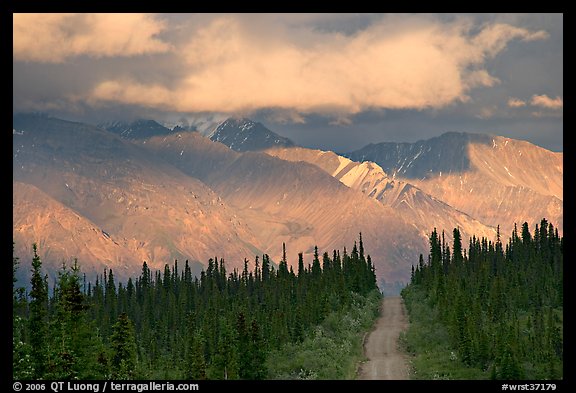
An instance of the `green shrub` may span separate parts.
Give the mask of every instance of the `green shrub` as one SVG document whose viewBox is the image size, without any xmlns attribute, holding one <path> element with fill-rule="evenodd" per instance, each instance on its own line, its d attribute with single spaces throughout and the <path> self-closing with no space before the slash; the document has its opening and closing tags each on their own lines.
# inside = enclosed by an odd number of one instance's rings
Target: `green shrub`
<svg viewBox="0 0 576 393">
<path fill-rule="evenodd" d="M 307 338 L 301 343 L 290 343 L 270 353 L 267 359 L 267 367 L 269 371 L 268 379 L 317 379 L 321 380 L 354 379 L 356 375 L 356 368 L 359 361 L 363 359 L 362 341 L 365 333 L 371 329 L 377 317 L 381 298 L 380 293 L 374 290 L 366 298 L 354 293 L 351 306 L 342 311 L 330 313 L 320 325 L 316 326 L 314 334 Z"/>
</svg>

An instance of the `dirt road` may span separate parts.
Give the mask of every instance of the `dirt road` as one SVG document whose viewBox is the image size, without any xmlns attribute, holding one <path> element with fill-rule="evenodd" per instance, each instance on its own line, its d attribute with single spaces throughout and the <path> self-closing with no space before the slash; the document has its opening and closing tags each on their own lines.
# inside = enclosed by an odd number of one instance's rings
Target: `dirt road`
<svg viewBox="0 0 576 393">
<path fill-rule="evenodd" d="M 375 329 L 369 334 L 365 341 L 364 350 L 368 361 L 362 364 L 358 374 L 358 379 L 363 380 L 401 380 L 408 379 L 408 369 L 406 356 L 398 350 L 398 340 L 400 332 L 407 329 L 408 325 L 406 313 L 403 302 L 402 297 L 385 297 L 382 302 L 381 315 L 377 321 Z"/>
</svg>

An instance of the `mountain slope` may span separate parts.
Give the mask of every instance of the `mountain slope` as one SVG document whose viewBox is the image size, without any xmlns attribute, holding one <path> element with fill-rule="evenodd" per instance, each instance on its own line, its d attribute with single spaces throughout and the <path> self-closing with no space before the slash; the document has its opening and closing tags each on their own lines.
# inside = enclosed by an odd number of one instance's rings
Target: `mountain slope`
<svg viewBox="0 0 576 393">
<path fill-rule="evenodd" d="M 363 238 L 377 268 L 377 276 L 388 281 L 400 280 L 404 281 L 408 278 L 411 264 L 426 247 L 426 242 L 412 225 L 408 224 L 394 209 L 367 198 L 361 192 L 349 188 L 316 166 L 301 162 L 290 162 L 257 152 L 238 153 L 210 141 L 195 132 L 165 137 L 154 137 L 140 143 L 143 147 L 187 173 L 202 180 L 213 189 L 244 218 L 268 254 L 277 261 L 281 258 L 283 241 L 287 244 L 290 263 L 296 264 L 296 253 L 302 251 L 310 261 L 314 245 L 327 252 L 352 244 L 362 231 Z M 394 231 L 383 231 L 394 226 Z"/>
<path fill-rule="evenodd" d="M 161 135 L 167 135 L 178 130 L 171 130 L 152 120 L 139 119 L 130 123 L 124 122 L 114 122 L 100 123 L 97 127 L 118 135 L 124 138 L 133 139 L 141 139 Z"/>
<path fill-rule="evenodd" d="M 563 229 L 563 153 L 555 153 L 526 142 L 498 136 L 457 133 L 447 133 L 439 137 L 410 144 L 385 143 L 368 146 L 347 155 L 354 160 L 369 160 L 377 163 L 396 179 L 408 181 L 425 192 L 488 225 L 495 226 L 500 225 L 502 233 L 510 233 L 514 222 L 519 223 L 527 221 L 531 228 L 544 217 L 558 227 L 560 234 Z"/>
<path fill-rule="evenodd" d="M 125 277 L 138 274 L 145 259 L 155 270 L 176 259 L 190 259 L 198 267 L 214 256 L 225 258 L 230 268 L 241 267 L 245 257 L 253 263 L 254 256 L 267 252 L 276 262 L 281 258 L 283 241 L 288 245 L 289 263 L 296 264 L 296 254 L 302 251 L 309 262 L 315 245 L 327 253 L 353 243 L 361 232 L 380 279 L 407 281 L 411 266 L 428 248 L 427 236 L 431 229 L 445 230 L 448 242 L 456 225 L 465 239 L 473 235 L 494 239 L 496 225 L 501 225 L 501 233 L 509 232 L 513 223 L 527 221 L 532 226 L 544 216 L 562 230 L 562 153 L 552 153 L 525 142 L 499 137 L 452 133 L 413 144 L 374 144 L 349 155 L 364 159 L 361 163 L 333 153 L 295 147 L 291 142 L 246 119 L 225 121 L 211 136 L 228 144 L 214 142 L 198 132 L 168 129 L 155 122 L 110 125 L 112 132 L 86 125 L 42 116 L 14 115 L 13 122 L 14 237 L 24 244 L 18 249 L 28 252 L 32 241 L 43 242 L 47 249 L 39 250 L 52 266 L 76 253 L 96 271 L 106 265 Z M 381 163 L 365 160 L 375 156 Z"/>
<path fill-rule="evenodd" d="M 15 116 L 13 143 L 13 181 L 32 185 L 79 216 L 91 222 L 110 237 L 124 249 L 128 249 L 133 257 L 129 262 L 123 252 L 116 256 L 114 249 L 103 247 L 87 238 L 83 240 L 90 254 L 100 258 L 81 262 L 95 265 L 104 262 L 124 277 L 138 273 L 144 259 L 154 268 L 162 269 L 165 263 L 187 259 L 204 264 L 213 256 L 224 257 L 231 268 L 243 266 L 243 258 L 252 258 L 261 252 L 257 240 L 247 226 L 217 194 L 203 183 L 183 173 L 169 164 L 153 157 L 145 150 L 112 134 L 87 125 L 34 116 Z M 49 235 L 36 233 L 28 239 L 28 243 Z M 41 256 L 49 256 L 52 251 L 48 243 Z M 74 251 L 74 244 L 63 242 L 64 248 Z M 82 237 L 82 233 L 76 232 L 75 236 Z M 21 209 L 15 205 L 14 211 Z"/>
<path fill-rule="evenodd" d="M 415 226 L 426 240 L 432 228 L 436 227 L 439 232 L 445 231 L 450 242 L 453 228 L 459 227 L 464 238 L 475 236 L 484 236 L 490 239 L 494 238 L 496 234 L 495 228 L 489 227 L 433 197 L 407 182 L 389 177 L 380 166 L 372 162 L 356 162 L 329 151 L 323 151 L 294 147 L 296 148 L 278 148 L 265 150 L 269 154 L 290 161 L 304 161 L 316 165 L 349 187 L 360 191 L 368 197 L 376 200 L 400 213 L 404 220 Z"/>
<path fill-rule="evenodd" d="M 273 132 L 268 129 L 259 122 L 254 122 L 248 119 L 244 118 L 239 119 L 229 118 L 218 126 L 210 137 L 211 141 L 219 142 L 236 151 L 242 152 L 247 151 L 256 151 L 261 150 L 275 146 L 291 146 L 295 145 L 292 141 Z"/>
<path fill-rule="evenodd" d="M 77 258 L 82 271 L 89 276 L 100 273 L 107 267 L 114 266 L 137 265 L 141 263 L 132 253 L 129 249 L 119 244 L 106 232 L 97 225 L 51 197 L 33 185 L 17 182 L 13 183 L 13 238 L 15 242 L 15 254 L 20 256 L 22 263 L 31 260 L 32 254 L 31 241 L 36 242 L 39 250 L 43 257 L 44 266 L 50 274 L 54 278 L 63 260 L 68 266 L 72 266 L 73 258 Z M 19 269 L 20 278 L 25 282 L 29 281 L 30 269 Z"/>
</svg>

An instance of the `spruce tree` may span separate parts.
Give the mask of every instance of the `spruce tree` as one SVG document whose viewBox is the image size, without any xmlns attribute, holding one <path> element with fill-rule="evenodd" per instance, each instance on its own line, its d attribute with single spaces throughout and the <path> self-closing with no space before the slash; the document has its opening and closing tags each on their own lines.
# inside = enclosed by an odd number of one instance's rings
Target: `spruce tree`
<svg viewBox="0 0 576 393">
<path fill-rule="evenodd" d="M 204 356 L 204 339 L 202 333 L 198 331 L 194 332 L 190 331 L 188 338 L 188 350 L 186 360 L 186 379 L 191 380 L 206 380 L 206 362 Z"/>
<path fill-rule="evenodd" d="M 48 333 L 46 328 L 48 324 L 47 310 L 48 298 L 48 289 L 41 272 L 42 266 L 41 260 L 37 253 L 37 246 L 33 243 L 33 250 L 32 271 L 29 312 L 30 352 L 31 359 L 34 367 L 33 379 L 43 379 L 46 369 L 46 364 Z"/>
<path fill-rule="evenodd" d="M 12 346 L 13 350 L 12 367 L 12 375 L 14 380 L 19 380 L 32 379 L 34 371 L 34 366 L 31 361 L 30 356 L 30 346 L 26 341 L 25 335 L 26 321 L 23 317 L 24 311 L 27 307 L 24 288 L 16 287 L 16 275 L 19 265 L 19 258 L 14 255 L 14 241 L 13 244 L 13 315 L 12 319 L 13 327 Z"/>
<path fill-rule="evenodd" d="M 134 379 L 137 361 L 136 354 L 136 345 L 133 324 L 126 313 L 121 313 L 118 317 L 117 321 L 114 325 L 111 337 L 111 346 L 112 354 L 111 358 L 112 372 L 112 378 L 122 380 Z"/>
</svg>

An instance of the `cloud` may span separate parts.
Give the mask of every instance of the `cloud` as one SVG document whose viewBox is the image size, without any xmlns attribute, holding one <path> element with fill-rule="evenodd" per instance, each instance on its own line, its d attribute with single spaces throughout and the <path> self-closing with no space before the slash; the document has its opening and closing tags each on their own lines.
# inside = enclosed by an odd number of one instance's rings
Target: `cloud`
<svg viewBox="0 0 576 393">
<path fill-rule="evenodd" d="M 289 124 L 287 123 L 296 124 L 306 124 L 306 119 L 301 114 L 293 110 L 273 110 L 268 113 L 264 116 L 267 121 L 273 122 L 279 124 Z"/>
<path fill-rule="evenodd" d="M 165 52 L 170 49 L 170 45 L 156 37 L 166 28 L 165 23 L 151 15 L 137 14 L 30 14 L 13 14 L 13 60 L 52 63 L 61 63 L 72 57 L 84 55 L 97 58 L 115 56 L 130 56 Z"/>
<path fill-rule="evenodd" d="M 512 97 L 510 97 L 507 103 L 509 107 L 515 108 L 524 107 L 527 105 L 526 102 L 520 99 Z"/>
<path fill-rule="evenodd" d="M 468 73 L 464 86 L 466 89 L 470 89 L 481 86 L 487 87 L 491 87 L 496 85 L 500 83 L 499 79 L 490 75 L 486 70 L 482 69 Z"/>
<path fill-rule="evenodd" d="M 497 113 L 497 107 L 495 106 L 491 106 L 489 107 L 485 107 L 481 108 L 479 112 L 475 117 L 479 118 L 480 119 L 489 119 L 494 117 Z"/>
<path fill-rule="evenodd" d="M 510 97 L 508 100 L 508 106 L 512 108 L 523 108 L 528 106 L 533 107 L 539 107 L 544 109 L 542 110 L 533 110 L 529 112 L 531 116 L 536 118 L 553 117 L 562 117 L 561 110 L 563 107 L 563 100 L 559 95 L 555 98 L 551 98 L 546 95 L 538 95 L 534 94 L 529 101 L 519 99 L 519 98 Z"/>
<path fill-rule="evenodd" d="M 496 86 L 501 81 L 487 70 L 487 61 L 504 50 L 511 40 L 531 41 L 547 38 L 547 32 L 530 30 L 501 23 L 487 23 L 478 27 L 468 18 L 453 18 L 446 22 L 427 15 L 397 15 L 356 17 L 353 29 L 338 31 L 339 20 L 347 17 L 332 15 L 324 21 L 324 28 L 314 28 L 316 16 L 272 15 L 211 15 L 204 17 L 190 16 L 190 25 L 184 16 L 174 24 L 165 23 L 155 15 L 127 14 L 49 15 L 46 17 L 16 14 L 14 18 L 14 59 L 41 62 L 62 62 L 75 56 L 107 57 L 162 53 L 152 77 L 142 70 L 114 75 L 110 70 L 82 94 L 69 95 L 70 100 L 100 106 L 123 104 L 179 112 L 219 112 L 248 114 L 255 111 L 271 109 L 294 121 L 303 122 L 302 114 L 317 113 L 330 115 L 337 119 L 344 119 L 366 110 L 393 109 L 439 109 L 461 102 L 469 102 L 472 89 Z"/>
<path fill-rule="evenodd" d="M 118 81 L 106 81 L 98 84 L 91 94 L 88 100 L 93 104 L 98 104 L 99 101 L 110 101 L 133 104 L 161 109 L 176 109 L 177 111 L 183 109 L 179 107 L 177 97 L 168 89 L 160 85 L 145 85 L 129 80 L 122 80 Z M 78 97 L 80 101 L 84 97 Z"/>
<path fill-rule="evenodd" d="M 351 119 L 348 117 L 339 117 L 334 120 L 330 122 L 329 121 L 329 125 L 340 126 L 348 126 L 352 124 L 352 119 Z"/>
<path fill-rule="evenodd" d="M 533 95 L 531 101 L 531 105 L 551 109 L 563 109 L 563 99 L 558 96 L 553 99 L 544 94 L 545 95 Z"/>
<path fill-rule="evenodd" d="M 267 108 L 293 110 L 302 113 L 317 113 L 354 114 L 367 109 L 417 109 L 442 108 L 455 102 L 468 100 L 468 93 L 472 88 L 493 86 L 500 82 L 484 68 L 486 59 L 502 51 L 510 40 L 517 38 L 525 40 L 544 39 L 546 34 L 502 24 L 485 26 L 477 35 L 469 34 L 472 27 L 466 19 L 444 24 L 429 18 L 421 17 L 385 18 L 350 35 L 301 28 L 296 31 L 287 26 L 266 24 L 266 29 L 256 28 L 260 24 L 232 16 L 215 18 L 210 24 L 198 29 L 180 51 L 183 55 L 188 72 L 181 82 L 177 91 L 146 85 L 129 80 L 104 82 L 94 89 L 92 98 L 103 101 L 119 101 L 147 106 L 162 106 L 181 111 L 212 111 L 247 112 Z"/>
<path fill-rule="evenodd" d="M 547 32 L 541 30 L 533 32 L 525 29 L 501 23 L 494 24 L 485 26 L 479 34 L 472 39 L 472 43 L 481 48 L 484 55 L 489 57 L 493 57 L 504 50 L 509 41 L 513 39 L 520 39 L 523 41 L 533 41 L 547 39 L 549 35 Z"/>
</svg>

